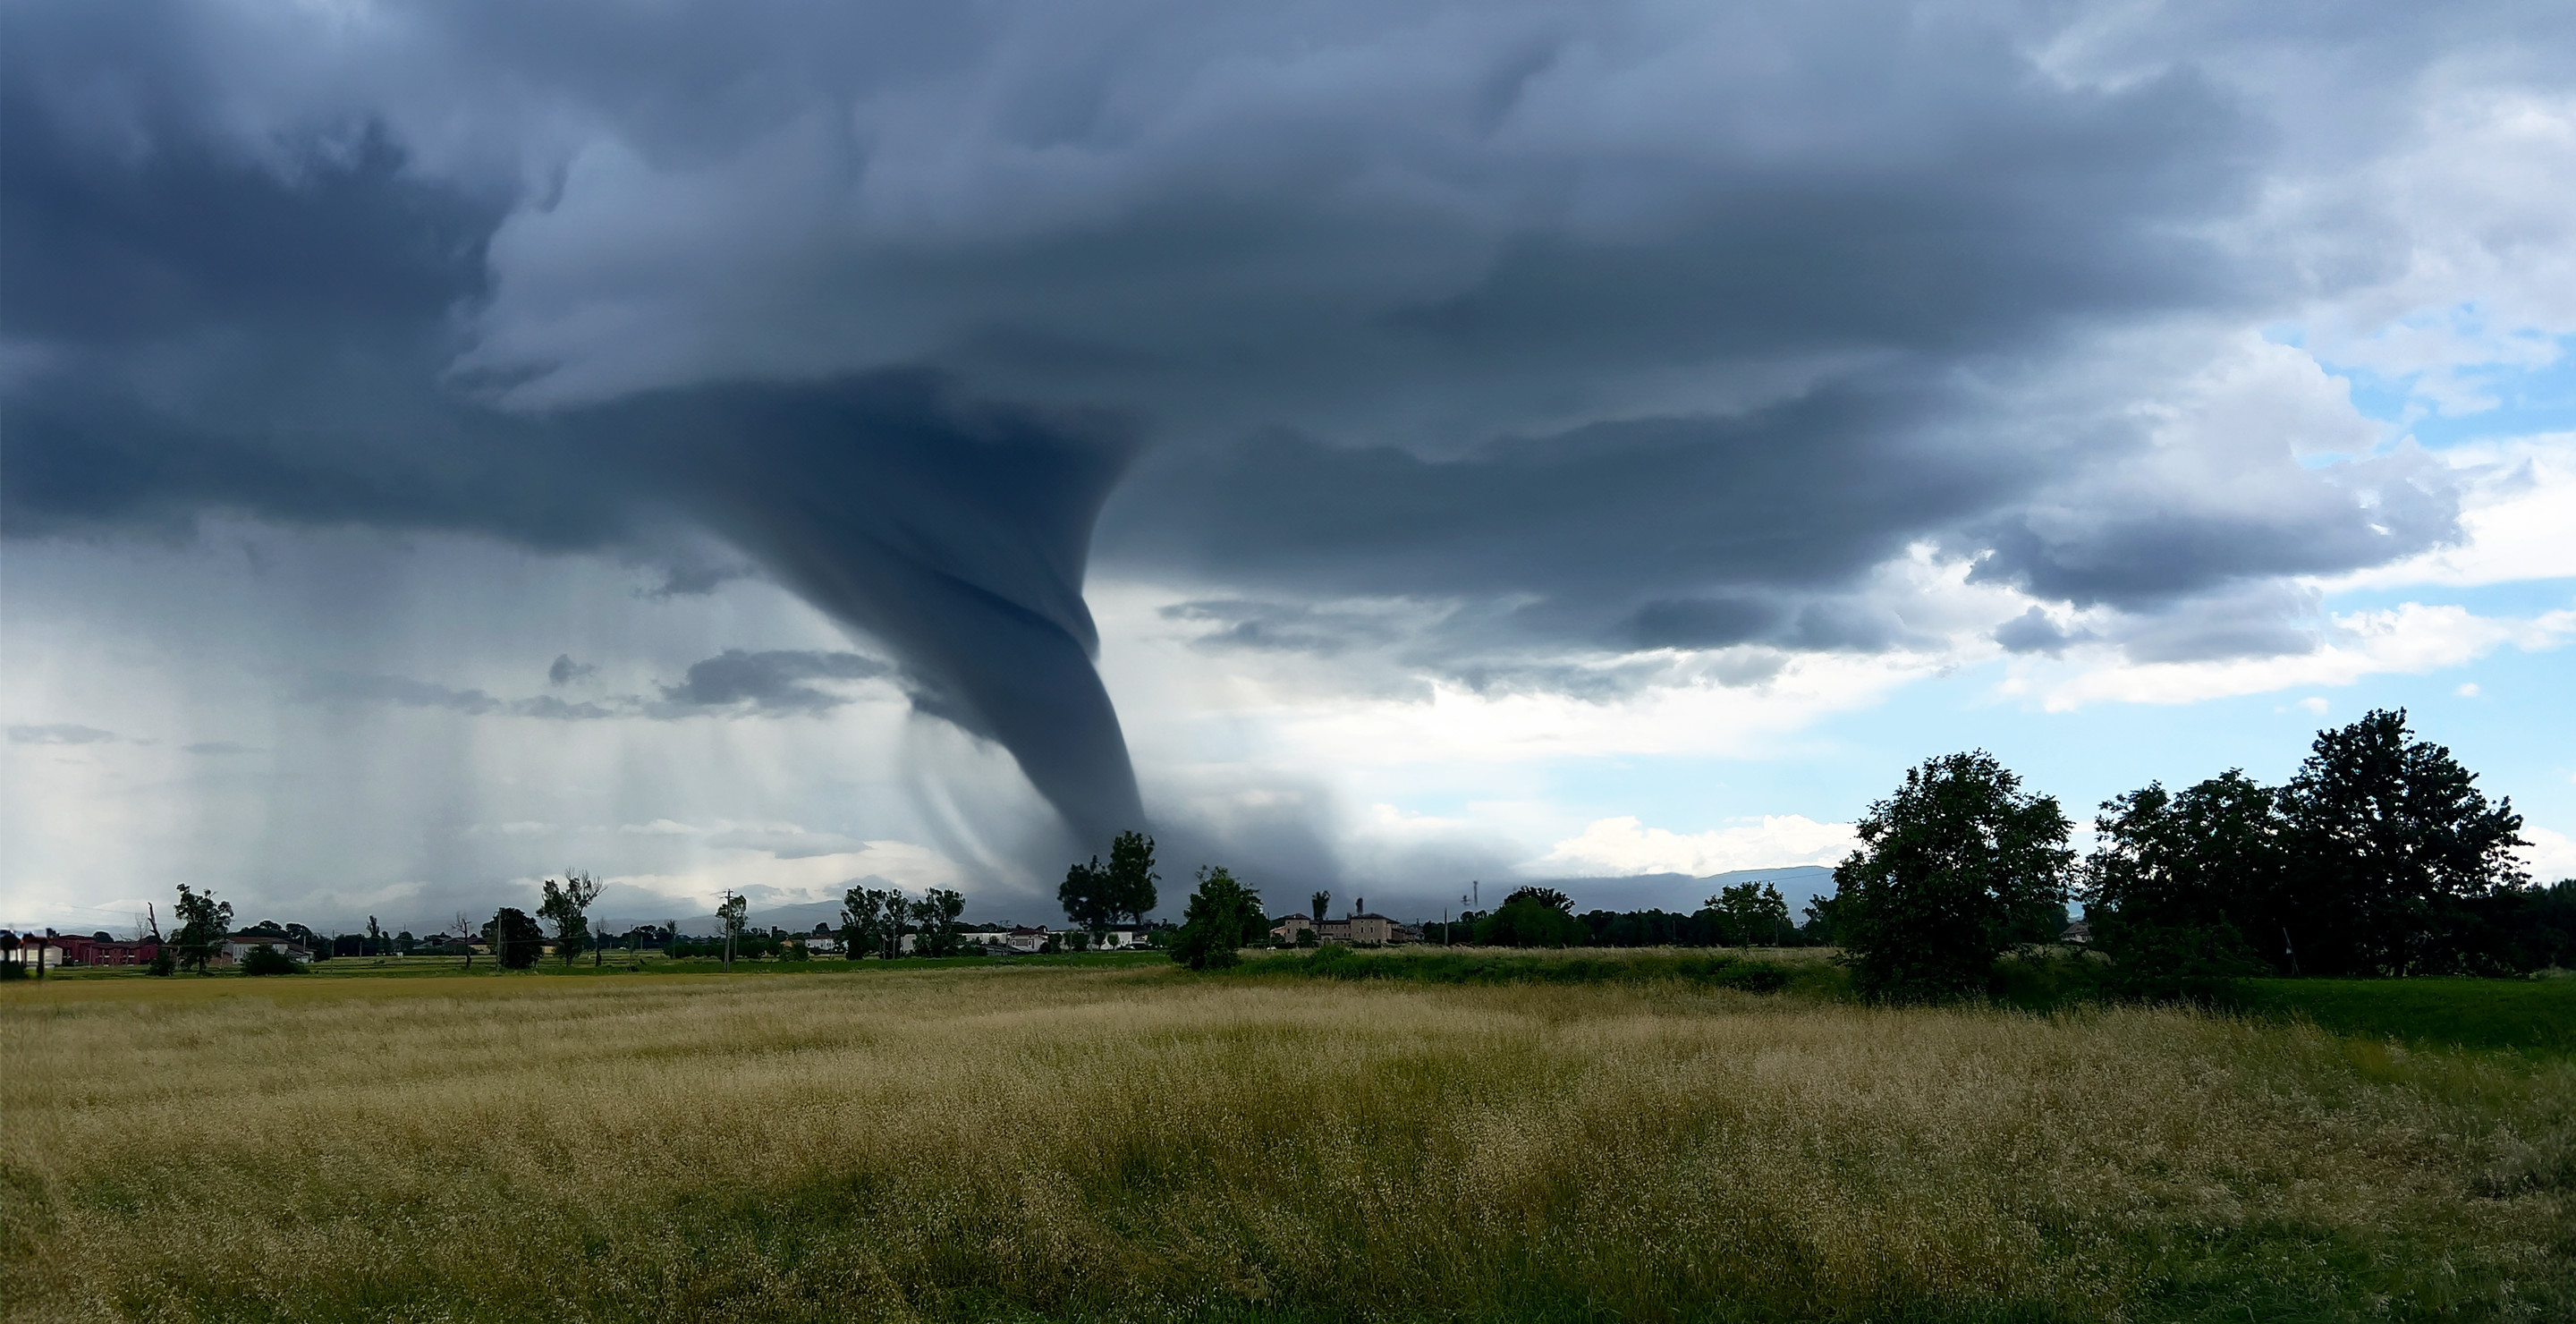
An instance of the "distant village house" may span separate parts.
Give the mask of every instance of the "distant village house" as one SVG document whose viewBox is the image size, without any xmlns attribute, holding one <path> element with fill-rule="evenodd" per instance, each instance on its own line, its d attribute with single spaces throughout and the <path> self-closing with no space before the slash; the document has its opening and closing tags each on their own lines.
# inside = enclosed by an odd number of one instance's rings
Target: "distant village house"
<svg viewBox="0 0 2576 1324">
<path fill-rule="evenodd" d="M 1340 919 L 1328 918 L 1318 922 L 1303 914 L 1290 914 L 1270 930 L 1273 937 L 1284 942 L 1297 942 L 1300 934 L 1312 931 L 1320 943 L 1359 946 L 1382 946 L 1420 940 L 1419 930 L 1400 924 L 1388 916 L 1366 911 L 1364 898 L 1359 898 L 1352 913 Z"/>
</svg>

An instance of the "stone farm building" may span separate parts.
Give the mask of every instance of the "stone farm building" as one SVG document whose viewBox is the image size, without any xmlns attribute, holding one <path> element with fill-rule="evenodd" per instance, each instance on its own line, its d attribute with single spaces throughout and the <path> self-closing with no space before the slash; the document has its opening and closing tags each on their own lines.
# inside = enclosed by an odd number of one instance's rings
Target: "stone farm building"
<svg viewBox="0 0 2576 1324">
<path fill-rule="evenodd" d="M 1291 914 L 1271 929 L 1272 936 L 1283 941 L 1295 942 L 1301 932 L 1314 931 L 1320 943 L 1362 946 L 1383 946 L 1413 940 L 1419 935 L 1385 915 L 1368 912 L 1362 897 L 1351 913 L 1342 918 L 1317 921 L 1305 914 Z"/>
</svg>

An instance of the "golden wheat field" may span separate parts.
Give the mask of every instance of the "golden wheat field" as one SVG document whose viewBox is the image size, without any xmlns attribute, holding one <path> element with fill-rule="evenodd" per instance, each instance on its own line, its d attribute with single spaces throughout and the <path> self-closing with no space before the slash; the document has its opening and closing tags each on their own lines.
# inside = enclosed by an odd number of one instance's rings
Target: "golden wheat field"
<svg viewBox="0 0 2576 1324">
<path fill-rule="evenodd" d="M 2111 1010 L 2047 1018 L 1992 1011 L 1896 1010 L 1669 986 L 1454 987 L 1215 977 L 1137 967 L 908 970 L 737 977 L 61 981 L 0 992 L 0 1306 L 12 1319 L 784 1319 L 1293 1317 L 1323 1319 L 2568 1319 L 2576 1309 L 2576 1075 L 2563 1063 L 2406 1050 L 2171 1010 Z"/>
</svg>

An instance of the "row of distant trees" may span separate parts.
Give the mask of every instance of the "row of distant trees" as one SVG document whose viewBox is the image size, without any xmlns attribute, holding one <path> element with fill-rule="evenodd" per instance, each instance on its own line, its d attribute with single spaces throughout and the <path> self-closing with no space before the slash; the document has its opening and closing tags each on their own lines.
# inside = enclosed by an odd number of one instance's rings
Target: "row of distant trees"
<svg viewBox="0 0 2576 1324">
<path fill-rule="evenodd" d="M 2513 973 L 2576 963 L 2576 880 L 2535 888 L 2515 860 L 2523 822 L 2507 798 L 2490 803 L 2448 749 L 2414 736 L 2403 710 L 2378 710 L 2345 727 L 2320 732 L 2295 777 L 2270 788 L 2234 769 L 2175 792 L 2155 782 L 2100 806 L 2095 850 L 2080 860 L 2070 844 L 2073 826 L 2055 798 L 2025 790 L 2020 779 L 1984 750 L 1936 757 L 1915 768 L 1857 824 L 1862 846 L 1834 869 L 1835 893 L 1815 899 L 1797 924 L 1775 885 L 1757 880 L 1726 886 L 1696 913 L 1573 911 L 1573 900 L 1553 887 L 1522 887 L 1492 911 L 1426 927 L 1426 940 L 1526 947 L 1827 944 L 1841 947 L 1863 994 L 1881 1000 L 1935 1000 L 1985 990 L 2006 951 L 2060 941 L 2074 900 L 2084 904 L 2090 950 L 2107 958 L 2113 988 L 2147 994 L 2186 992 L 2257 974 L 2371 976 Z M 1234 949 L 1267 936 L 1259 895 L 1220 869 L 1203 868 L 1172 954 L 1195 968 L 1231 963 Z"/>
<path fill-rule="evenodd" d="M 586 872 L 567 870 L 563 878 L 541 879 L 542 900 L 534 916 L 516 907 L 501 907 L 478 927 L 465 912 L 455 915 L 456 938 L 419 941 L 408 931 L 389 933 L 371 915 L 366 933 L 325 936 L 305 926 L 264 921 L 239 932 L 244 938 L 273 938 L 280 948 L 293 943 L 318 957 L 364 955 L 461 954 L 471 969 L 475 940 L 491 951 L 496 964 L 508 970 L 533 967 L 550 945 L 567 965 L 586 949 L 597 966 L 618 938 L 592 929 L 589 912 L 602 886 Z M 173 912 L 174 927 L 164 939 L 154 974 L 190 969 L 205 974 L 233 934 L 234 907 L 211 893 L 179 884 Z M 284 973 L 301 968 L 276 949 L 254 948 L 244 967 L 244 973 Z M 622 939 L 630 947 L 640 944 L 649 930 L 656 946 L 675 937 L 675 923 L 670 930 L 631 929 Z M 555 926 L 551 940 L 540 919 Z"/>
<path fill-rule="evenodd" d="M 1806 940 L 1774 884 L 1749 881 L 1725 888 L 1695 915 L 1672 915 L 1660 911 L 1572 915 L 1570 898 L 1555 889 L 1534 886 L 1516 891 L 1493 913 L 1470 912 L 1453 924 L 1426 924 L 1426 941 L 1515 946 L 1621 945 L 1795 945 Z M 1198 969 L 1231 964 L 1237 949 L 1265 941 L 1272 926 L 1259 893 L 1219 865 L 1199 868 L 1181 925 L 1166 946 L 1174 959 Z M 1124 917 L 1139 920 L 1155 903 L 1154 840 L 1131 830 L 1114 841 L 1109 864 L 1075 864 L 1059 892 L 1069 921 L 1095 932 Z M 1319 890 L 1309 897 L 1313 920 L 1322 923 L 1332 894 Z"/>
<path fill-rule="evenodd" d="M 1425 923 L 1424 940 L 1431 944 L 1537 947 L 1601 946 L 1606 947 L 1797 947 L 1825 941 L 1822 931 L 1812 920 L 1803 926 L 1792 917 L 1789 905 L 1774 883 L 1754 880 L 1725 886 L 1695 911 L 1686 913 L 1660 910 L 1574 912 L 1572 898 L 1552 887 L 1530 886 L 1513 891 L 1493 912 L 1467 911 L 1454 921 Z"/>
<path fill-rule="evenodd" d="M 910 935 L 914 940 L 910 954 L 929 958 L 959 955 L 962 948 L 960 917 L 964 907 L 964 896 L 954 889 L 929 888 L 918 898 L 909 897 L 901 888 L 852 886 L 845 895 L 840 934 L 844 955 L 851 960 L 871 956 L 891 960 L 906 955 L 903 939 Z"/>
</svg>

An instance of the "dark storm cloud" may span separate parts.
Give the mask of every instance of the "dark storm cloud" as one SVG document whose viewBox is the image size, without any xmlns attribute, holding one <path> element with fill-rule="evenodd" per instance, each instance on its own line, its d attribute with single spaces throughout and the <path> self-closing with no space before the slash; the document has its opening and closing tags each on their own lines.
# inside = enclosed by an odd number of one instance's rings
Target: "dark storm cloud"
<svg viewBox="0 0 2576 1324">
<path fill-rule="evenodd" d="M 12 744 L 71 745 L 116 742 L 122 739 L 113 732 L 76 724 L 49 724 L 45 725 L 12 725 L 7 728 L 7 739 Z"/>
<path fill-rule="evenodd" d="M 683 682 L 662 688 L 663 701 L 674 708 L 702 708 L 741 705 L 767 713 L 820 713 L 849 702 L 845 696 L 816 687 L 817 680 L 860 680 L 889 676 L 894 669 L 882 661 L 852 653 L 790 650 L 751 652 L 730 648 L 718 656 L 691 665 Z"/>
<path fill-rule="evenodd" d="M 2260 588 L 2191 604 L 2190 608 L 2134 617 L 2124 622 L 2115 640 L 2126 657 L 2136 663 L 2187 662 L 2227 658 L 2297 655 L 2313 652 L 2323 644 L 2326 625 L 2317 593 L 2292 589 Z"/>
<path fill-rule="evenodd" d="M 548 677 L 550 684 L 560 687 L 576 680 L 584 679 L 596 674 L 599 668 L 593 664 L 576 663 L 568 654 L 562 654 L 549 666 Z"/>
<path fill-rule="evenodd" d="M 1982 510 L 2033 481 L 2009 451 L 1978 454 L 1947 434 L 1940 401 L 1894 383 L 1883 389 L 1828 392 L 1744 417 L 1601 424 L 1558 435 L 1496 442 L 1454 458 L 1427 458 L 1394 447 L 1343 448 L 1289 433 L 1169 460 L 1138 478 L 1119 499 L 1128 514 L 1104 529 L 1104 554 L 1126 563 L 1194 566 L 1215 579 L 1342 595 L 1530 596 L 1538 600 L 1475 631 L 1489 639 L 1547 637 L 1620 647 L 1712 647 L 1764 638 L 1828 649 L 1895 638 L 1892 626 L 1836 607 L 1802 611 L 1777 597 L 1834 591 L 1941 524 Z"/>
<path fill-rule="evenodd" d="M 656 600 L 710 594 L 725 584 L 753 577 L 758 572 L 750 566 L 716 565 L 687 562 L 665 566 L 661 583 L 648 589 L 639 590 L 639 596 Z"/>
<path fill-rule="evenodd" d="M 1775 603 L 1740 597 L 1678 598 L 1646 602 L 1629 618 L 1628 627 L 1635 642 L 1643 647 L 1689 649 L 1723 647 L 1765 637 L 1781 620 L 1784 612 Z"/>
<path fill-rule="evenodd" d="M 297 697 L 308 702 L 350 702 L 445 710 L 468 716 L 509 716 L 572 721 L 633 717 L 673 720 L 704 716 L 821 716 L 853 701 L 850 695 L 817 684 L 894 678 L 913 691 L 916 708 L 944 701 L 935 693 L 925 702 L 923 682 L 901 676 L 895 666 L 875 658 L 841 651 L 729 649 L 689 666 L 679 681 L 657 686 L 655 696 L 610 695 L 594 701 L 572 702 L 550 695 L 503 699 L 478 688 L 461 689 L 399 676 L 324 671 L 308 678 Z M 551 683 L 560 685 L 598 670 L 571 662 L 561 655 L 550 670 Z"/>
<path fill-rule="evenodd" d="M 2011 653 L 2057 655 L 2078 638 L 2077 634 L 2062 629 L 2040 608 L 2032 607 L 2022 615 L 1996 628 L 1992 635 L 1996 643 Z"/>
<path fill-rule="evenodd" d="M 448 333 L 444 310 L 388 333 L 384 308 L 316 297 L 274 329 L 271 309 L 228 307 L 229 285 L 208 296 L 184 291 L 84 338 L 37 315 L 24 331 L 51 337 L 66 366 L 21 385 L 8 400 L 13 443 L 0 458 L 0 519 L 14 535 L 186 524 L 201 510 L 227 510 L 290 523 L 469 529 L 548 548 L 593 548 L 648 536 L 660 521 L 695 520 L 751 551 L 826 611 L 889 642 L 921 679 L 918 706 L 1009 746 L 1044 794 L 1088 825 L 1139 821 L 1122 739 L 1088 657 L 1097 644 L 1079 589 L 1091 522 L 1129 444 L 1100 416 L 983 406 L 919 372 L 810 385 L 693 389 L 544 417 L 497 412 L 439 378 L 443 361 L 422 351 Z M 379 195 L 418 189 L 365 154 L 353 162 L 307 159 L 304 178 L 283 181 L 245 162 L 182 170 L 164 209 L 182 216 L 198 192 L 240 194 L 245 213 L 313 211 L 348 244 L 446 254 L 453 207 L 394 205 Z M 560 717 L 605 715 L 598 705 L 494 697 L 383 677 L 326 681 L 314 697 L 365 698 L 464 712 Z M 7 198 L 66 231 L 86 225 L 91 196 L 12 187 Z M 6 140 L 28 155 L 70 150 L 41 116 L 21 116 Z M 228 332 L 210 352 L 195 349 L 204 321 Z M 170 359 L 174 381 L 142 381 L 159 356 Z M 304 274 L 331 288 L 359 277 L 327 270 Z M 176 137 L 157 146 L 165 157 L 204 149 Z M 133 352 L 126 341 L 159 333 L 176 341 Z M 445 292 L 462 299 L 475 288 L 460 276 Z M 685 565 L 674 570 L 672 591 L 689 591 Z M 122 256 L 69 249 L 114 266 Z"/>
<path fill-rule="evenodd" d="M 1385 643 L 1397 637 L 1382 617 L 1300 604 L 1238 599 L 1187 601 L 1159 609 L 1165 620 L 1215 625 L 1214 631 L 1195 637 L 1193 646 L 1208 652 L 1234 651 L 1307 653 L 1327 657 L 1343 653 L 1355 643 Z"/>
<path fill-rule="evenodd" d="M 309 677 L 297 697 L 309 703 L 374 703 L 402 707 L 435 709 L 471 716 L 505 715 L 554 720 L 598 720 L 626 715 L 627 705 L 604 703 L 569 703 L 549 695 L 511 700 L 498 698 L 480 689 L 458 689 L 399 676 L 326 672 Z"/>
<path fill-rule="evenodd" d="M 2136 494 L 2106 495 L 2097 508 L 2005 516 L 1975 528 L 1964 541 L 1986 550 L 1971 578 L 2012 583 L 2038 596 L 2088 605 L 2105 602 L 2124 607 L 2151 607 L 2246 580 L 2331 573 L 2383 563 L 2457 538 L 2459 498 L 2436 474 L 2403 471 L 2384 460 L 2351 467 L 2383 481 L 2371 485 L 2362 501 L 2334 476 L 2302 482 L 2287 473 L 2268 475 L 2279 497 L 2262 512 L 2139 509 Z"/>
<path fill-rule="evenodd" d="M 1808 586 L 1836 584 L 1900 549 L 1910 524 L 1978 508 L 1996 488 L 2014 481 L 2005 464 L 1888 436 L 1924 426 L 1887 397 L 1838 392 L 1740 418 L 1599 424 L 1566 434 L 1495 442 L 1456 458 L 1428 458 L 1395 447 L 1345 448 L 1300 435 L 1272 433 L 1244 445 L 1173 457 L 1133 483 L 1120 499 L 1135 514 L 1104 531 L 1104 552 L 1139 561 L 1195 563 L 1224 576 L 1358 595 L 1419 590 L 1453 595 L 1592 590 L 1616 566 L 1633 594 L 1743 582 Z"/>
<path fill-rule="evenodd" d="M 2220 481 L 2130 474 L 2154 446 L 2126 397 L 2036 406 L 2090 338 L 2196 318 L 2257 318 L 2390 258 L 2274 252 L 2240 225 L 2284 169 L 2279 52 L 2318 42 L 2365 102 L 2477 30 L 2468 18 L 2174 12 L 2096 31 L 2082 11 L 1861 3 L 1810 6 L 1208 5 L 1138 17 L 1082 4 L 950 8 L 440 5 L 324 29 L 295 14 L 138 3 L 22 5 L 0 50 L 0 405 L 0 526 L 14 536 L 187 528 L 207 510 L 288 523 L 470 530 L 537 547 L 651 555 L 696 528 L 890 652 L 917 707 L 1001 744 L 1082 836 L 1142 819 L 1082 589 L 1095 524 L 1114 565 L 1205 589 L 1207 646 L 1323 653 L 1386 640 L 1381 621 L 1320 606 L 1330 599 L 1416 600 L 1453 615 L 1408 637 L 1424 666 L 1493 683 L 1603 683 L 1544 654 L 1733 646 L 1903 648 L 1917 637 L 1862 581 L 1911 545 L 1976 557 L 1984 580 L 2152 615 L 2265 578 L 2374 565 L 2455 536 L 2453 498 L 2428 472 L 2300 469 L 2283 437 L 2242 438 L 2253 467 Z M 569 718 L 596 707 L 376 678 L 315 697 Z M 722 679 L 707 692 L 808 704 L 827 673 Z M 673 556 L 658 595 L 707 592 L 746 567 Z M 2274 647 L 2245 629 L 2138 648 Z"/>
</svg>

